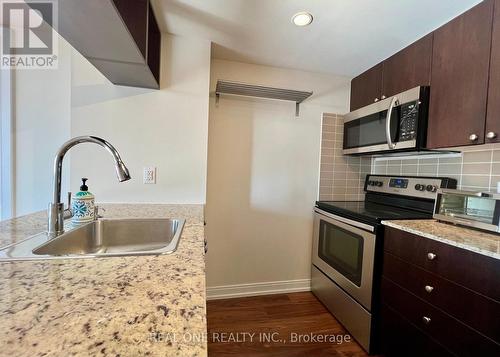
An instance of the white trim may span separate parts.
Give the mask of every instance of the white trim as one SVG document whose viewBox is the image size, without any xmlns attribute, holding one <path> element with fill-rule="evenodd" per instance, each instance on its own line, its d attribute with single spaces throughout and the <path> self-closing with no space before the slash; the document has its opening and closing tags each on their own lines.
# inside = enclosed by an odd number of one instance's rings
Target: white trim
<svg viewBox="0 0 500 357">
<path fill-rule="evenodd" d="M 1 69 L 0 76 L 0 220 L 10 218 L 15 215 L 14 199 L 14 124 L 13 120 L 14 106 L 13 81 L 14 73 L 12 69 Z M 2 27 L 2 31 L 13 31 L 7 28 Z"/>
<path fill-rule="evenodd" d="M 257 283 L 232 285 L 209 287 L 207 289 L 207 300 L 212 300 L 243 297 L 266 295 L 286 293 L 311 291 L 311 279 L 299 279 L 297 280 L 281 281 Z"/>
</svg>

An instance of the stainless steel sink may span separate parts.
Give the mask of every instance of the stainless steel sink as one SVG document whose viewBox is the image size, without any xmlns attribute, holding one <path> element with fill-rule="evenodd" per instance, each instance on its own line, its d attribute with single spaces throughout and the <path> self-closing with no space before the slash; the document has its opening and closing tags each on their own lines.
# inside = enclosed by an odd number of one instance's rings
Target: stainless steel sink
<svg viewBox="0 0 500 357">
<path fill-rule="evenodd" d="M 177 248 L 185 220 L 173 219 L 101 219 L 69 231 L 49 241 L 45 233 L 27 239 L 23 241 L 0 250 L 0 260 L 29 260 L 63 258 L 75 258 L 98 257 L 142 255 L 153 255 L 168 254 L 174 252 Z"/>
</svg>

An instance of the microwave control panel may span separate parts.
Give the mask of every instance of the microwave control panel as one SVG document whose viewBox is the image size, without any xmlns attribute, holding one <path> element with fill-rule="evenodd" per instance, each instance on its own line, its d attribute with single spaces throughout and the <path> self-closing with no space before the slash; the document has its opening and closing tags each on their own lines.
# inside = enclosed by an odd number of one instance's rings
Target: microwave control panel
<svg viewBox="0 0 500 357">
<path fill-rule="evenodd" d="M 418 102 L 414 102 L 406 103 L 401 105 L 400 112 L 400 126 L 399 141 L 407 141 L 416 139 L 417 126 L 418 118 Z"/>
</svg>

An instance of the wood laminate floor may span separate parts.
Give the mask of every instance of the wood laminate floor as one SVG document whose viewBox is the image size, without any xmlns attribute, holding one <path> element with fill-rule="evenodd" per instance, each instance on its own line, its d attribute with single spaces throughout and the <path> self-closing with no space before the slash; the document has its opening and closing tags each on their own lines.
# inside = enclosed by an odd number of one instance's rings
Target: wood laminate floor
<svg viewBox="0 0 500 357">
<path fill-rule="evenodd" d="M 208 301 L 207 305 L 208 319 L 208 347 L 209 357 L 237 356 L 246 357 L 259 357 L 263 356 L 276 357 L 330 357 L 364 357 L 368 356 L 357 343 L 353 341 L 339 343 L 311 341 L 310 336 L 322 336 L 326 339 L 332 339 L 332 335 L 339 339 L 343 339 L 347 332 L 339 323 L 310 292 L 296 293 L 232 299 Z"/>
</svg>

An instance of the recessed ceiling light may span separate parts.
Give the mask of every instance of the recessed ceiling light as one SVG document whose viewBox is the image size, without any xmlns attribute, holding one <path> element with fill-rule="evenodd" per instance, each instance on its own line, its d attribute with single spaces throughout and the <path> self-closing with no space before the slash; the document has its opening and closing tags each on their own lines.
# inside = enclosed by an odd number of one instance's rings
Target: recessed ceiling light
<svg viewBox="0 0 500 357">
<path fill-rule="evenodd" d="M 293 23 L 297 26 L 306 26 L 312 23 L 313 19 L 313 15 L 307 12 L 300 12 L 293 15 L 292 20 Z"/>
</svg>

